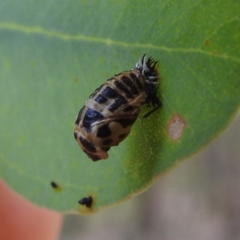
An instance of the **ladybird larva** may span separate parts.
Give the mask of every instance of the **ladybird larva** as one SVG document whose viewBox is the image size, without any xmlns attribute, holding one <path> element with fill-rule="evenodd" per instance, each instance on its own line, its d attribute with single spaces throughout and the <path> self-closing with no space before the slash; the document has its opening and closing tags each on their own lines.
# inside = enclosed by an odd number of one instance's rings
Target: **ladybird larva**
<svg viewBox="0 0 240 240">
<path fill-rule="evenodd" d="M 153 59 L 151 57 L 147 59 L 145 53 L 139 60 L 131 71 L 124 71 L 112 77 L 94 91 L 79 112 L 75 121 L 74 136 L 83 151 L 94 161 L 108 158 L 108 153 L 107 153 L 112 146 L 116 146 L 129 135 L 132 126 L 136 120 L 140 111 L 140 106 L 144 104 L 154 108 L 143 116 L 147 117 L 155 111 L 161 106 L 161 101 L 156 95 L 159 82 L 159 75 L 156 68 L 157 62 Z"/>
</svg>

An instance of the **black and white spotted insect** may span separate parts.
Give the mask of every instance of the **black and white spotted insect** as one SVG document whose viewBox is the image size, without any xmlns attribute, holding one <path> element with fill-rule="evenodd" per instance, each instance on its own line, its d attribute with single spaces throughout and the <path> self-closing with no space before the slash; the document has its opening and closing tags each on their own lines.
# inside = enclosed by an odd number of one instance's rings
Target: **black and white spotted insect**
<svg viewBox="0 0 240 240">
<path fill-rule="evenodd" d="M 108 158 L 108 154 L 107 152 L 112 146 L 116 146 L 128 136 L 132 126 L 136 120 L 140 111 L 141 105 L 146 104 L 153 109 L 143 116 L 147 117 L 161 106 L 161 101 L 156 95 L 159 82 L 159 75 L 156 67 L 157 61 L 154 61 L 151 57 L 147 59 L 146 54 L 142 56 L 131 71 L 124 71 L 116 75 L 109 79 L 102 85 L 93 92 L 80 111 L 75 122 L 74 136 L 83 151 L 94 161 Z"/>
</svg>

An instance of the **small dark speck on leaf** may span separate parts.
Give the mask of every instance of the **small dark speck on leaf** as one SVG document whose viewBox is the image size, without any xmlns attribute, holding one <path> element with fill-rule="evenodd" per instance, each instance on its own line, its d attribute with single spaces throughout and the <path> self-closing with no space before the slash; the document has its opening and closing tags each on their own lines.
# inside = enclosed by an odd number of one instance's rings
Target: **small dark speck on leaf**
<svg viewBox="0 0 240 240">
<path fill-rule="evenodd" d="M 93 202 L 93 199 L 90 195 L 89 197 L 85 197 L 79 200 L 78 203 L 82 205 L 84 205 L 89 208 L 91 207 Z"/>
<path fill-rule="evenodd" d="M 56 189 L 57 187 L 58 189 L 58 184 L 56 182 L 52 181 L 51 184 L 52 187 Z"/>
<path fill-rule="evenodd" d="M 60 189 L 61 191 L 61 186 L 57 183 L 55 181 L 51 181 L 50 184 L 52 188 L 59 191 Z"/>
<path fill-rule="evenodd" d="M 205 39 L 205 46 L 209 46 L 210 42 L 208 38 L 206 41 Z"/>
</svg>

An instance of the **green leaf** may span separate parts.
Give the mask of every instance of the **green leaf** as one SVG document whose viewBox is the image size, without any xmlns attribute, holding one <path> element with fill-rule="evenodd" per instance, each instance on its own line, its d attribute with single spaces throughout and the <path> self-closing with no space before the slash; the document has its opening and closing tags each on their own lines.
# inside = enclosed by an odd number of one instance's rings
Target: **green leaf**
<svg viewBox="0 0 240 240">
<path fill-rule="evenodd" d="M 239 1 L 210 0 L 206 1 L 143 1 L 70 1 L 2 0 L 0 4 L 0 110 L 1 114 L 0 125 L 0 174 L 10 186 L 36 204 L 60 211 L 95 211 L 118 202 L 143 190 L 158 176 L 179 161 L 194 153 L 215 138 L 229 123 L 238 110 L 240 99 L 240 62 Z M 92 163 L 80 149 L 73 136 L 75 118 L 79 110 L 92 92 L 107 79 L 116 73 L 133 68 L 136 62 L 145 52 L 159 61 L 161 80 L 158 94 L 163 104 L 162 108 L 146 119 L 141 117 L 150 109 L 144 107 L 128 138 L 117 147 L 111 148 L 108 159 Z M 92 195 L 94 201 L 91 208 L 85 208 L 77 202 L 81 199 Z"/>
</svg>

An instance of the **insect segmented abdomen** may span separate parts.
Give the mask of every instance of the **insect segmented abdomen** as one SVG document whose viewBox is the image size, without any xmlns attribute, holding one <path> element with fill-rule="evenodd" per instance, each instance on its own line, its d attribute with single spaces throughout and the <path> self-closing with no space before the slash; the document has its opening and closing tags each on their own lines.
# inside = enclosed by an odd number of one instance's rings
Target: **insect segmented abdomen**
<svg viewBox="0 0 240 240">
<path fill-rule="evenodd" d="M 156 67 L 157 62 L 150 58 L 146 59 L 145 54 L 138 62 L 135 68 L 129 71 L 125 71 L 115 75 L 94 91 L 94 92 L 85 103 L 84 107 L 80 110 L 75 123 L 74 137 L 78 142 L 83 151 L 94 161 L 105 159 L 109 156 L 107 152 L 112 146 L 116 146 L 129 135 L 132 126 L 136 120 L 140 111 L 140 106 L 145 103 L 149 106 L 153 106 L 155 108 L 143 116 L 146 117 L 159 108 L 161 103 L 156 95 L 157 87 L 159 79 Z"/>
</svg>

